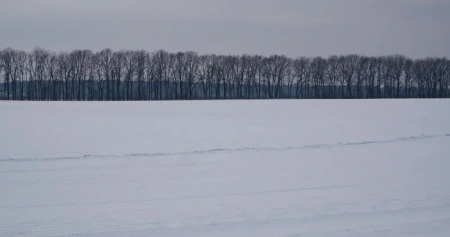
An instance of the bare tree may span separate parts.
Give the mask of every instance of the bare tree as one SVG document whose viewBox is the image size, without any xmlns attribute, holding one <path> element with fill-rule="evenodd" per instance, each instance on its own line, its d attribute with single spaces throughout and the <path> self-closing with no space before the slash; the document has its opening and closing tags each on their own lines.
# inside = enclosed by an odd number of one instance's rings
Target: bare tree
<svg viewBox="0 0 450 237">
<path fill-rule="evenodd" d="M 377 62 L 378 64 L 377 58 L 373 57 L 369 57 L 368 60 L 366 70 L 367 83 L 367 87 L 366 98 L 371 98 L 369 99 L 375 98 L 377 97 L 376 92 L 376 88 Z"/>
<path fill-rule="evenodd" d="M 1 68 L 3 69 L 4 73 L 4 81 L 3 85 L 4 91 L 4 99 L 9 101 L 10 97 L 10 83 L 13 71 L 15 56 L 15 52 L 12 48 L 7 48 L 2 51 L 0 55 L 1 57 Z"/>
<path fill-rule="evenodd" d="M 214 55 L 204 55 L 199 57 L 199 81 L 201 85 L 202 88 L 203 98 L 208 99 L 212 99 L 212 93 L 211 93 L 213 85 L 213 79 L 217 65 L 216 64 L 217 57 Z"/>
<path fill-rule="evenodd" d="M 200 99 L 303 98 L 448 98 L 450 94 L 450 62 L 445 58 L 430 58 L 413 60 L 400 55 L 377 57 L 369 57 L 353 55 L 308 58 L 303 57 L 293 60 L 282 55 L 274 55 L 267 57 L 246 55 L 236 56 L 199 55 L 193 51 L 172 53 L 160 50 L 151 54 L 145 51 L 120 51 L 114 52 L 109 48 L 96 53 L 86 50 L 75 50 L 69 53 L 62 52 L 57 54 L 41 48 L 36 48 L 29 53 L 8 48 L 0 51 L 0 77 L 1 99 L 26 100 L 147 100 Z"/>
<path fill-rule="evenodd" d="M 359 64 L 360 56 L 356 55 L 350 55 L 346 56 L 340 57 L 340 71 L 343 81 L 345 81 L 346 85 L 346 94 L 342 97 L 347 98 L 353 98 L 352 90 L 355 72 L 358 65 Z"/>
<path fill-rule="evenodd" d="M 335 55 L 328 57 L 328 65 L 327 69 L 325 73 L 327 80 L 329 84 L 329 90 L 328 94 L 330 98 L 337 98 L 336 91 L 338 81 L 339 77 L 339 72 L 340 64 L 339 57 Z"/>
<path fill-rule="evenodd" d="M 366 81 L 368 72 L 367 68 L 369 64 L 369 58 L 362 56 L 358 61 L 358 63 L 356 69 L 356 98 L 359 99 L 363 97 L 363 96 L 361 93 L 363 92 L 362 87 Z"/>
<path fill-rule="evenodd" d="M 310 72 L 309 68 L 310 64 L 310 59 L 305 57 L 302 57 L 295 60 L 294 59 L 293 65 L 294 77 L 296 81 L 296 97 L 299 98 L 304 98 L 304 87 L 307 83 L 307 81 L 309 77 Z"/>
<path fill-rule="evenodd" d="M 313 97 L 316 98 L 324 98 L 323 91 L 324 86 L 325 88 L 325 75 L 327 67 L 327 60 L 322 58 L 323 57 L 317 57 L 312 60 L 312 61 L 310 65 L 311 71 L 311 75 L 313 83 Z"/>
<path fill-rule="evenodd" d="M 147 59 L 148 61 L 149 56 L 147 52 L 141 50 L 136 52 L 136 64 L 137 86 L 137 99 L 139 100 L 143 100 L 145 91 L 143 86 L 146 69 Z"/>
</svg>

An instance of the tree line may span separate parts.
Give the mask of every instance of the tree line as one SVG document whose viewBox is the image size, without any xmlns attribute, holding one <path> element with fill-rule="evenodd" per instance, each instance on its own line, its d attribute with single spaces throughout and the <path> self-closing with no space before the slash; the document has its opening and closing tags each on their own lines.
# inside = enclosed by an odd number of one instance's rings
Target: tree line
<svg viewBox="0 0 450 237">
<path fill-rule="evenodd" d="M 267 57 L 256 55 L 200 55 L 193 51 L 172 53 L 161 50 L 151 53 L 143 50 L 129 51 L 113 51 L 108 48 L 95 53 L 89 50 L 77 50 L 57 53 L 41 48 L 36 48 L 30 52 L 6 48 L 0 52 L 0 100 L 67 101 L 175 100 L 214 99 L 269 99 L 286 98 L 309 99 L 364 99 L 387 98 L 450 98 L 450 61 L 445 58 L 410 59 L 401 55 L 374 57 L 355 55 L 331 56 L 327 58 L 319 57 L 301 57 L 293 59 L 282 55 L 274 55 Z"/>
</svg>

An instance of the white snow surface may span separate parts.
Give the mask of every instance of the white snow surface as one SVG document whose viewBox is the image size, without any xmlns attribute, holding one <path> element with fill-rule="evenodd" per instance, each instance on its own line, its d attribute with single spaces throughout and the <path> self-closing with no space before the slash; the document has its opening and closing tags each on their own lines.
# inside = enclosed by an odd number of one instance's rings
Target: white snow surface
<svg viewBox="0 0 450 237">
<path fill-rule="evenodd" d="M 262 101 L 125 102 L 0 102 L 0 236 L 207 236 L 281 236 L 285 237 L 304 236 L 396 236 L 425 236 L 450 237 L 450 100 L 272 100 Z"/>
</svg>

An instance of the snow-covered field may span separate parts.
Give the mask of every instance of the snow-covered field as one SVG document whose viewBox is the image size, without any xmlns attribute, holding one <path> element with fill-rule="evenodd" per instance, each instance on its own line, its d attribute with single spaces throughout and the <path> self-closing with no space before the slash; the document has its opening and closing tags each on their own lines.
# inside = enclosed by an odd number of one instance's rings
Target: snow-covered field
<svg viewBox="0 0 450 237">
<path fill-rule="evenodd" d="M 0 236 L 196 236 L 286 236 L 368 236 L 423 236 L 450 237 L 450 100 L 325 100 L 311 101 L 279 100 L 272 101 L 129 102 L 115 103 L 84 102 L 66 103 L 0 102 Z"/>
</svg>

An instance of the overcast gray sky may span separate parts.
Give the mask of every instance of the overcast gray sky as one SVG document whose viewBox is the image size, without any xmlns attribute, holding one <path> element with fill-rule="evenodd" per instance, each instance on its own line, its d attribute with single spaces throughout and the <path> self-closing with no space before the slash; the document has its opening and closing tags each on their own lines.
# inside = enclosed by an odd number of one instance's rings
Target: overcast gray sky
<svg viewBox="0 0 450 237">
<path fill-rule="evenodd" d="M 284 54 L 292 57 L 303 56 L 325 56 L 355 53 L 373 56 L 393 54 L 399 53 L 414 58 L 432 56 L 443 56 L 450 57 L 450 0 L 0 0 L 0 48 L 12 47 L 17 49 L 32 50 L 36 45 L 55 51 L 69 51 L 73 49 L 87 49 L 98 50 L 109 47 L 115 50 L 122 49 L 143 49 L 151 51 L 164 49 L 170 52 L 192 50 L 202 53 L 235 54 Z"/>
</svg>

